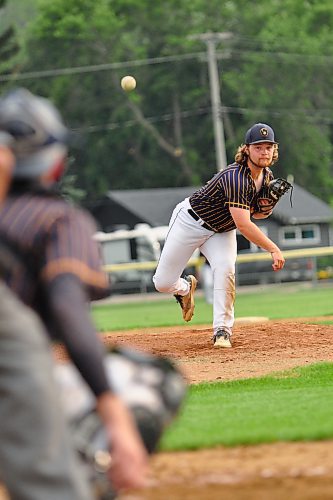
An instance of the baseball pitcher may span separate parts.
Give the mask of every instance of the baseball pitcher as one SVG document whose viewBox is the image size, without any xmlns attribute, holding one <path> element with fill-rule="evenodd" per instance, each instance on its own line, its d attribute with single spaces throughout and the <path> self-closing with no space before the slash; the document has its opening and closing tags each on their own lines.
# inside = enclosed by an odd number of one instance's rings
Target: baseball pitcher
<svg viewBox="0 0 333 500">
<path fill-rule="evenodd" d="M 219 347 L 232 347 L 231 340 L 234 318 L 235 284 L 235 265 L 237 254 L 236 230 L 238 229 L 248 240 L 271 254 L 273 271 L 278 271 L 283 268 L 285 260 L 278 246 L 266 236 L 252 220 L 265 218 L 270 215 L 279 199 L 292 186 L 283 179 L 275 179 L 270 168 L 278 159 L 278 147 L 273 129 L 269 125 L 262 123 L 256 123 L 246 132 L 244 144 L 238 147 L 235 157 L 235 162 L 219 172 L 200 189 L 177 205 L 172 215 L 166 240 L 153 280 L 157 290 L 161 292 L 172 293 L 181 307 L 184 320 L 191 321 L 194 311 L 194 294 L 197 284 L 196 278 L 192 275 L 181 277 L 188 260 L 198 247 L 212 268 L 214 289 L 213 296 L 213 345 Z"/>
</svg>

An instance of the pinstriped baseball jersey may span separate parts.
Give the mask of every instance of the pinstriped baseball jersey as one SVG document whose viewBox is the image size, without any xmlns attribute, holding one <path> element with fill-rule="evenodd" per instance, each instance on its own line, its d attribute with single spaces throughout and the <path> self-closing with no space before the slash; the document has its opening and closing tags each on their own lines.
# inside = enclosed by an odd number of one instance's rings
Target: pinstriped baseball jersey
<svg viewBox="0 0 333 500">
<path fill-rule="evenodd" d="M 16 268 L 7 269 L 4 278 L 9 285 L 26 304 L 33 306 L 37 299 L 38 289 L 42 288 L 59 275 L 72 273 L 83 283 L 89 298 L 96 299 L 108 295 L 108 285 L 106 276 L 101 267 L 101 260 L 98 247 L 92 237 L 96 230 L 95 223 L 89 214 L 70 205 L 58 196 L 47 192 L 19 194 L 14 193 L 9 194 L 0 214 L 0 239 L 20 257 L 26 265 L 18 273 Z"/>
<path fill-rule="evenodd" d="M 196 214 L 216 232 L 226 232 L 236 228 L 236 226 L 228 208 L 233 207 L 250 210 L 256 200 L 257 194 L 255 185 L 249 168 L 245 165 L 241 165 L 234 163 L 223 170 L 219 172 L 201 188 L 190 196 L 189 200 L 192 207 Z M 264 173 L 263 184 L 267 183 L 273 178 L 273 174 L 269 168 L 265 168 Z"/>
</svg>

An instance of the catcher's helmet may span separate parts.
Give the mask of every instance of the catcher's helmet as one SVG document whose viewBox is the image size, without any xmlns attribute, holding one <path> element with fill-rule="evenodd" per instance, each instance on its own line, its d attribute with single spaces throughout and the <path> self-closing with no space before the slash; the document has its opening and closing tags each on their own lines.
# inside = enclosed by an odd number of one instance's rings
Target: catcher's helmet
<svg viewBox="0 0 333 500">
<path fill-rule="evenodd" d="M 13 174 L 15 178 L 24 178 L 29 179 L 36 178 L 53 167 L 62 158 L 66 155 L 67 151 L 66 145 L 69 134 L 58 111 L 52 103 L 45 98 L 33 95 L 28 89 L 18 88 L 0 98 L 0 130 L 8 133 L 14 138 L 11 147 L 16 159 L 16 163 Z"/>
<path fill-rule="evenodd" d="M 263 123 L 257 123 L 252 126 L 246 133 L 245 138 L 245 144 L 248 145 L 262 143 L 269 143 L 278 144 L 275 140 L 274 133 L 273 129 L 268 125 Z"/>
</svg>

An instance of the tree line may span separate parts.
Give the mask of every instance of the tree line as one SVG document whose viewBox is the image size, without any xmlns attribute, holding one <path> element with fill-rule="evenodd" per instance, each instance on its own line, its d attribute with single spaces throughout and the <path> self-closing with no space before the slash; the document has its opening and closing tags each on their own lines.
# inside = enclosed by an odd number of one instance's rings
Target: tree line
<svg viewBox="0 0 333 500">
<path fill-rule="evenodd" d="M 279 163 L 273 167 L 276 176 L 293 175 L 295 182 L 327 202 L 333 202 L 333 164 L 332 160 L 333 86 L 333 5 L 331 0 L 258 0 L 255 5 L 248 0 L 176 0 L 163 1 L 133 0 L 55 0 L 42 2 L 20 39 L 14 23 L 2 29 L 0 36 L 0 54 L 4 54 L 0 68 L 1 91 L 14 86 L 24 86 L 51 99 L 58 105 L 77 140 L 71 148 L 72 161 L 68 171 L 71 179 L 75 178 L 75 186 L 85 192 L 85 201 L 95 200 L 111 189 L 198 186 L 207 181 L 216 170 L 216 163 L 206 45 L 196 38 L 198 34 L 210 32 L 228 32 L 230 36 L 216 45 L 222 104 L 221 115 L 224 126 L 227 160 L 231 163 L 248 127 L 258 121 L 268 123 L 275 129 L 280 151 Z M 137 89 L 130 93 L 122 92 L 119 79 L 127 73 L 136 77 Z M 0 0 L 0 8 L 6 9 L 5 0 Z"/>
</svg>

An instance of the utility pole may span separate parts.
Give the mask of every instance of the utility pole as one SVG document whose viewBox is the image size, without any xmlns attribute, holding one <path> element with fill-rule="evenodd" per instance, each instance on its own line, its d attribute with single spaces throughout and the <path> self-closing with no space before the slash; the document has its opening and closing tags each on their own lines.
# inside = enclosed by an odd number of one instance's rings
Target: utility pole
<svg viewBox="0 0 333 500">
<path fill-rule="evenodd" d="M 226 32 L 218 33 L 208 32 L 202 34 L 189 36 L 189 39 L 197 39 L 202 41 L 206 44 L 207 50 L 207 57 L 209 74 L 211 101 L 212 111 L 214 131 L 215 147 L 217 171 L 224 169 L 227 165 L 224 130 L 222 116 L 222 112 L 219 80 L 216 53 L 216 44 L 221 41 L 232 37 L 232 33 Z"/>
</svg>

